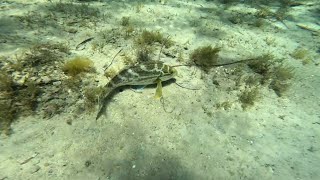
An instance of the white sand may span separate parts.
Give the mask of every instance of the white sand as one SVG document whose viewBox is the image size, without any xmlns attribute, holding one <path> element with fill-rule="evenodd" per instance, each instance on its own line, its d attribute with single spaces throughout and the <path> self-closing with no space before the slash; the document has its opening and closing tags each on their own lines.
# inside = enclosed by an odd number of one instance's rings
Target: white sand
<svg viewBox="0 0 320 180">
<path fill-rule="evenodd" d="M 248 25 L 246 23 L 232 24 L 224 15 L 233 12 L 254 12 L 255 9 L 247 5 L 232 6 L 225 10 L 216 3 L 210 3 L 203 1 L 170 1 L 163 5 L 159 3 L 140 3 L 127 1 L 102 3 L 92 2 L 92 7 L 97 7 L 105 14 L 106 19 L 88 27 L 77 27 L 78 32 L 73 34 L 54 28 L 21 29 L 22 25 L 13 20 L 13 16 L 25 14 L 29 11 L 42 12 L 41 6 L 50 6 L 49 2 L 43 0 L 25 1 L 10 1 L 0 2 L 0 32 L 13 40 L 1 44 L 0 55 L 10 56 L 27 48 L 39 40 L 46 40 L 58 42 L 68 42 L 72 49 L 86 37 L 96 36 L 99 31 L 119 27 L 121 16 L 130 16 L 130 21 L 136 29 L 158 30 L 172 38 L 177 45 L 172 48 L 182 52 L 183 57 L 187 59 L 191 51 L 200 46 L 209 44 L 222 47 L 220 58 L 227 61 L 243 59 L 269 52 L 278 58 L 284 58 L 286 63 L 294 67 L 295 76 L 289 91 L 282 97 L 278 97 L 269 87 L 261 86 L 261 98 L 249 109 L 243 110 L 237 96 L 244 88 L 243 85 L 236 87 L 233 80 L 227 76 L 228 67 L 218 67 L 207 75 L 194 68 L 182 67 L 178 69 L 177 82 L 185 86 L 199 88 L 199 90 L 190 90 L 179 87 L 173 83 L 164 86 L 165 109 L 171 112 L 165 112 L 161 102 L 153 98 L 155 89 L 151 87 L 137 93 L 128 89 L 115 95 L 107 108 L 107 115 L 95 120 L 96 113 L 75 114 L 73 106 L 50 119 L 44 119 L 39 115 L 20 118 L 12 124 L 13 133 L 9 136 L 2 135 L 0 141 L 0 180 L 23 179 L 245 179 L 320 179 L 320 112 L 320 92 L 319 53 L 319 33 L 299 28 L 296 23 L 311 23 L 315 28 L 319 27 L 319 20 L 311 16 L 316 6 L 300 6 L 291 8 L 289 12 L 292 18 L 284 21 L 289 29 L 279 22 L 270 22 L 261 28 Z M 103 53 L 93 51 L 88 44 L 84 50 L 79 51 L 73 50 L 73 54 L 90 57 L 94 61 L 98 72 L 97 79 L 102 86 L 106 81 L 102 74 L 103 65 L 110 62 L 115 53 L 122 47 L 126 52 L 133 51 L 130 44 L 125 44 L 122 40 L 119 45 L 107 44 L 103 49 Z M 304 65 L 289 55 L 299 46 L 308 49 L 312 55 L 314 62 Z M 216 108 L 216 103 L 230 101 L 232 105 L 230 109 L 226 110 Z M 175 59 L 161 55 L 161 60 L 170 64 L 178 64 Z M 212 80 L 214 76 L 219 81 L 220 86 L 213 85 Z M 72 119 L 72 126 L 66 123 Z M 17 40 L 15 36 L 26 38 Z"/>
</svg>

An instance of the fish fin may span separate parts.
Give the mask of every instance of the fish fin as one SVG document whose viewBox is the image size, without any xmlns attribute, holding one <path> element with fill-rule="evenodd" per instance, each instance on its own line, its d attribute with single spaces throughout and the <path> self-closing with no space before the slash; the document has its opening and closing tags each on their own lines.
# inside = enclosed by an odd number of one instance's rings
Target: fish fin
<svg viewBox="0 0 320 180">
<path fill-rule="evenodd" d="M 106 108 L 105 100 L 106 101 L 105 99 L 102 99 L 101 102 L 99 102 L 98 112 L 96 118 L 97 121 L 99 118 L 100 117 L 104 114 L 105 114 Z"/>
<path fill-rule="evenodd" d="M 110 87 L 106 86 L 104 90 L 101 94 L 98 101 L 99 106 L 98 107 L 98 113 L 96 117 L 96 120 L 98 120 L 101 115 L 105 114 L 107 101 L 108 101 L 108 97 L 115 88 L 114 87 Z"/>
<path fill-rule="evenodd" d="M 157 82 L 157 86 L 155 96 L 156 99 L 160 99 L 162 96 L 162 84 L 160 79 L 158 79 Z"/>
<path fill-rule="evenodd" d="M 147 85 L 141 85 L 139 86 L 135 86 L 131 87 L 131 91 L 132 90 L 137 93 L 142 93 L 142 92 Z"/>
</svg>

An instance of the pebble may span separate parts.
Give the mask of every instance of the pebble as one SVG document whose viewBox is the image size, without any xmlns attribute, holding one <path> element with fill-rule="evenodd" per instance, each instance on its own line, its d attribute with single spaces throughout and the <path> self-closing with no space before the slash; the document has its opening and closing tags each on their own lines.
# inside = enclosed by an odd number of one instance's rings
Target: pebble
<svg viewBox="0 0 320 180">
<path fill-rule="evenodd" d="M 43 76 L 42 78 L 42 82 L 46 83 L 46 84 L 50 82 L 52 80 L 47 76 Z"/>
<path fill-rule="evenodd" d="M 21 76 L 23 77 L 16 81 L 17 84 L 21 86 L 25 84 L 26 80 L 26 77 L 25 76 Z"/>
<path fill-rule="evenodd" d="M 77 33 L 78 31 L 78 30 L 74 28 L 69 28 L 71 29 L 66 29 L 67 32 L 72 33 Z"/>
<path fill-rule="evenodd" d="M 36 81 L 37 79 L 37 77 L 31 77 L 30 80 L 32 81 Z"/>
<path fill-rule="evenodd" d="M 39 78 L 40 79 L 36 79 L 35 83 L 36 81 L 36 84 L 40 84 L 42 80 Z"/>
<path fill-rule="evenodd" d="M 40 166 L 36 165 L 32 165 L 29 169 L 29 172 L 32 174 L 40 170 Z"/>
<path fill-rule="evenodd" d="M 54 87 L 55 86 L 58 86 L 62 84 L 62 82 L 60 81 L 57 81 L 53 82 Z"/>
</svg>

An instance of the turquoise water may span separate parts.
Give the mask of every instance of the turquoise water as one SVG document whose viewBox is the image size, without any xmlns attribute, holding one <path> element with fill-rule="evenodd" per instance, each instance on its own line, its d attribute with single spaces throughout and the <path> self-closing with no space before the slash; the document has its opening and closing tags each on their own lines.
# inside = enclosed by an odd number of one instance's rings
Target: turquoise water
<svg viewBox="0 0 320 180">
<path fill-rule="evenodd" d="M 320 160 L 319 147 L 319 78 L 320 4 L 317 0 L 301 1 L 297 0 L 249 1 L 204 0 L 190 1 L 167 0 L 159 1 L 81 1 L 9 0 L 0 2 L 0 106 L 0 179 L 319 179 L 320 174 L 318 168 Z M 102 115 L 96 118 L 99 111 Z"/>
</svg>

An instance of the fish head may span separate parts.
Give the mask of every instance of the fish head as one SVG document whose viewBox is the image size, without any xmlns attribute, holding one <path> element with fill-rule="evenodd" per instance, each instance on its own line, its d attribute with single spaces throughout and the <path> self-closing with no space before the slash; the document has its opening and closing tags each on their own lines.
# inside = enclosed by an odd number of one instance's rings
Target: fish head
<svg viewBox="0 0 320 180">
<path fill-rule="evenodd" d="M 177 75 L 177 70 L 175 68 L 168 65 L 163 64 L 162 68 L 161 69 L 161 76 L 160 74 L 159 78 L 161 81 L 166 81 L 173 78 Z"/>
</svg>

